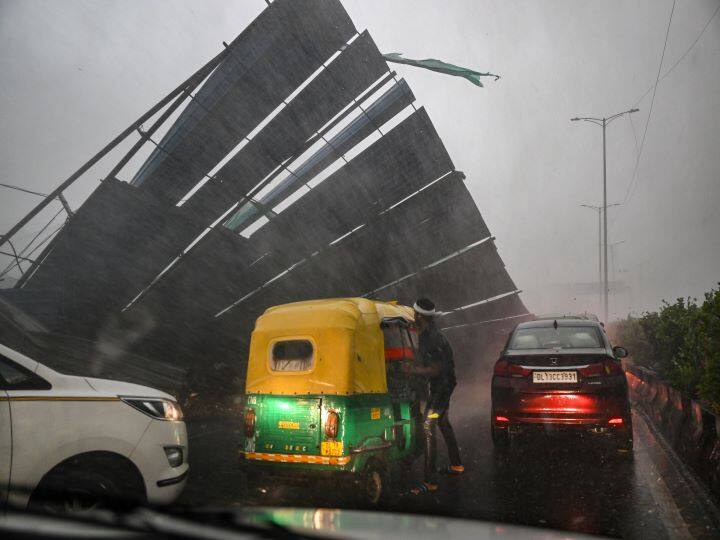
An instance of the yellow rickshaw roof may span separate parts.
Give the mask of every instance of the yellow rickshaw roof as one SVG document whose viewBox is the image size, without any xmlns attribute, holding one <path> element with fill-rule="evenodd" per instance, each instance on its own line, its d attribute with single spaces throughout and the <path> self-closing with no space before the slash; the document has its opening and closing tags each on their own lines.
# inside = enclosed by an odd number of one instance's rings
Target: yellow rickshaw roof
<svg viewBox="0 0 720 540">
<path fill-rule="evenodd" d="M 384 340 L 380 325 L 383 319 L 402 318 L 408 321 L 413 321 L 413 310 L 406 306 L 360 298 L 340 298 L 307 301 L 285 304 L 269 308 L 258 318 L 252 335 L 246 382 L 246 392 L 289 395 L 308 394 L 334 394 L 339 395 L 387 392 L 385 371 Z M 280 340 L 305 339 L 311 341 L 315 352 L 313 367 L 305 372 L 273 371 L 270 366 L 270 356 L 273 344 Z"/>
<path fill-rule="evenodd" d="M 310 300 L 285 304 L 268 308 L 256 322 L 256 329 L 267 329 L 271 327 L 276 330 L 292 320 L 292 327 L 297 329 L 305 326 L 333 328 L 354 328 L 363 315 L 377 315 L 381 320 L 385 318 L 402 317 L 409 321 L 413 321 L 413 310 L 406 306 L 402 306 L 392 302 L 384 302 L 360 298 L 335 298 L 329 299 Z"/>
</svg>

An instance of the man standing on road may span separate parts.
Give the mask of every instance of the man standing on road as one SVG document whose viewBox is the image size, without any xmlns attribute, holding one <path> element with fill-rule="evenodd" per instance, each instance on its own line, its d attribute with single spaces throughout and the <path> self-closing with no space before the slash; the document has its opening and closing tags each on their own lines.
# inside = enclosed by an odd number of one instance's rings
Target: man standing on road
<svg viewBox="0 0 720 540">
<path fill-rule="evenodd" d="M 435 318 L 436 312 L 434 303 L 426 298 L 420 298 L 414 305 L 415 321 L 419 331 L 419 364 L 406 367 L 407 372 L 428 377 L 428 398 L 424 415 L 423 427 L 425 442 L 425 460 L 424 481 L 410 491 L 415 495 L 431 491 L 436 491 L 438 487 L 436 466 L 437 448 L 437 437 L 436 428 L 438 424 L 448 450 L 450 465 L 445 472 L 450 475 L 461 475 L 464 471 L 454 431 L 450 423 L 448 412 L 450 399 L 456 384 L 453 355 L 452 349 L 446 337 L 437 326 Z"/>
</svg>

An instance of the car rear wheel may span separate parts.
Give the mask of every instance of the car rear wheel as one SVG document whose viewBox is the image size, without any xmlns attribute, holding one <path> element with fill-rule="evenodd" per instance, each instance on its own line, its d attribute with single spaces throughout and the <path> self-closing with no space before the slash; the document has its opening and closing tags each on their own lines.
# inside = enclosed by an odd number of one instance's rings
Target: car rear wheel
<svg viewBox="0 0 720 540">
<path fill-rule="evenodd" d="M 511 444 L 511 439 L 509 431 L 507 428 L 499 428 L 491 427 L 491 432 L 493 445 L 496 450 L 504 452 L 510 448 Z"/>
<path fill-rule="evenodd" d="M 612 453 L 615 458 L 625 461 L 630 461 L 634 459 L 633 446 L 633 437 L 631 433 L 630 435 L 619 435 L 612 446 Z"/>
<path fill-rule="evenodd" d="M 509 426 L 499 427 L 495 425 L 496 414 L 494 409 L 492 409 L 490 418 L 491 436 L 494 448 L 497 451 L 504 452 L 510 448 L 511 444 L 511 438 Z"/>
</svg>

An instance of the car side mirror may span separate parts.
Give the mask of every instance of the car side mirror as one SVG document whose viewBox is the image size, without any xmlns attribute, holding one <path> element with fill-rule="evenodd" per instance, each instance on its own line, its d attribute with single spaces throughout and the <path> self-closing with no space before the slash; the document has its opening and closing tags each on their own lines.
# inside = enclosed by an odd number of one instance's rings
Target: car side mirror
<svg viewBox="0 0 720 540">
<path fill-rule="evenodd" d="M 613 348 L 613 352 L 616 358 L 625 358 L 628 356 L 628 352 L 625 348 L 620 346 L 617 346 Z"/>
</svg>

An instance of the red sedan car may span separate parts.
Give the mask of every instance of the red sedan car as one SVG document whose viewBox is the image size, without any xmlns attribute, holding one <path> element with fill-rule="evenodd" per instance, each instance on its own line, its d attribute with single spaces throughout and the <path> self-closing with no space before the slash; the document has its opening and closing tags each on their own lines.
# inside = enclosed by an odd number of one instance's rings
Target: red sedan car
<svg viewBox="0 0 720 540">
<path fill-rule="evenodd" d="M 619 360 L 628 354 L 622 346 L 613 348 L 603 328 L 597 321 L 576 319 L 558 319 L 554 320 L 538 320 L 520 323 L 511 334 L 506 345 L 494 367 L 491 417 L 492 439 L 496 448 L 506 449 L 518 435 L 527 432 L 559 432 L 572 431 L 600 438 L 610 449 L 628 457 L 632 455 L 633 436 L 627 382 Z"/>
</svg>

